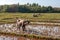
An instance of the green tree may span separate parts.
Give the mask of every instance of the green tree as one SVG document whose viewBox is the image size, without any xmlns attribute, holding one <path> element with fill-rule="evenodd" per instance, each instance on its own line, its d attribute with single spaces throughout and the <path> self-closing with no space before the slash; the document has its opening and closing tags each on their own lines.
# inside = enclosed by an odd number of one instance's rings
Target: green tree
<svg viewBox="0 0 60 40">
<path fill-rule="evenodd" d="M 47 12 L 52 12 L 53 10 L 54 9 L 50 6 L 47 7 Z"/>
</svg>

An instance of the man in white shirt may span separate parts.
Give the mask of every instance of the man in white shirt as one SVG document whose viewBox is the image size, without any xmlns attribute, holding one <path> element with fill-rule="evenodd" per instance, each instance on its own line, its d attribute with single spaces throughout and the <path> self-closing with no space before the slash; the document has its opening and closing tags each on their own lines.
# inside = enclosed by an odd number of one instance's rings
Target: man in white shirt
<svg viewBox="0 0 60 40">
<path fill-rule="evenodd" d="M 19 31 L 21 26 L 22 28 L 22 30 L 25 31 L 25 26 L 29 24 L 30 22 L 30 21 L 22 19 L 17 18 L 17 24 Z"/>
</svg>

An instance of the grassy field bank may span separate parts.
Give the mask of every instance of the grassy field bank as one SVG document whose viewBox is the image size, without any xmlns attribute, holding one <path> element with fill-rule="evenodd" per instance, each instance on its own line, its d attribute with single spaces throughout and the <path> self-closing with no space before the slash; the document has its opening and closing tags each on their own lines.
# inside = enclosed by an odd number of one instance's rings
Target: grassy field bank
<svg viewBox="0 0 60 40">
<path fill-rule="evenodd" d="M 37 16 L 39 17 L 33 17 L 33 13 L 0 13 L 0 23 L 11 23 L 16 21 L 16 17 L 22 18 L 23 19 L 27 19 L 31 21 L 32 22 L 60 22 L 60 13 L 42 13 L 39 15 Z"/>
</svg>

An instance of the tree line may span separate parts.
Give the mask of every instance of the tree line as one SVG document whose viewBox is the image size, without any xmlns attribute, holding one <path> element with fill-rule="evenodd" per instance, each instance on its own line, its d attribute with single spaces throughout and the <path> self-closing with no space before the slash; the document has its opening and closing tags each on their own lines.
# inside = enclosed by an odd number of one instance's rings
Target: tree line
<svg viewBox="0 0 60 40">
<path fill-rule="evenodd" d="M 18 2 L 18 4 L 6 5 L 0 5 L 0 12 L 16 12 L 29 13 L 60 13 L 60 8 L 54 8 L 51 6 L 46 7 L 44 6 L 39 5 L 35 3 L 31 4 L 27 3 L 28 4 L 20 5 Z"/>
</svg>

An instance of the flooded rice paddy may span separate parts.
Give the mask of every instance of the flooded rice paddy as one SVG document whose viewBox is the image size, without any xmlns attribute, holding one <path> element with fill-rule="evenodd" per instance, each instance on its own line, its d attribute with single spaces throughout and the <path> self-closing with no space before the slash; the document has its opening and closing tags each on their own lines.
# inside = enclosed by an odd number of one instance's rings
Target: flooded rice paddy
<svg viewBox="0 0 60 40">
<path fill-rule="evenodd" d="M 45 36 L 58 37 L 60 37 L 60 27 L 58 26 L 49 26 L 37 25 L 28 25 L 27 24 L 25 33 L 29 34 L 33 34 Z M 15 24 L 4 24 L 0 25 L 0 31 L 5 32 L 11 32 L 15 33 L 20 34 L 22 30 L 22 27 L 19 31 L 17 28 Z M 18 38 L 17 37 L 13 37 L 13 38 L 0 35 L 0 40 L 17 40 Z"/>
<path fill-rule="evenodd" d="M 18 40 L 18 37 L 16 37 L 6 36 L 0 35 L 0 40 Z"/>
</svg>

